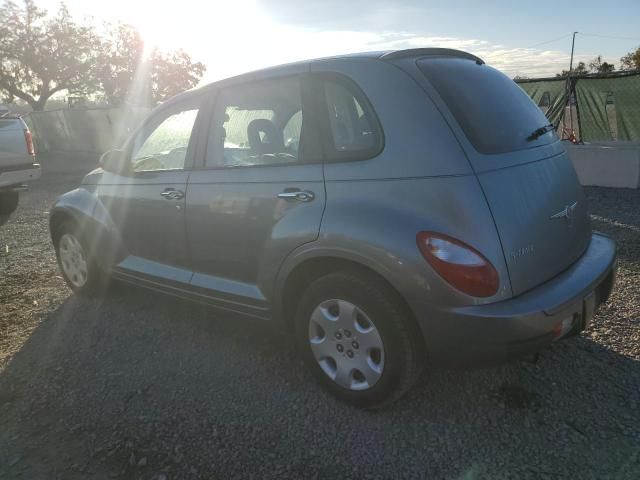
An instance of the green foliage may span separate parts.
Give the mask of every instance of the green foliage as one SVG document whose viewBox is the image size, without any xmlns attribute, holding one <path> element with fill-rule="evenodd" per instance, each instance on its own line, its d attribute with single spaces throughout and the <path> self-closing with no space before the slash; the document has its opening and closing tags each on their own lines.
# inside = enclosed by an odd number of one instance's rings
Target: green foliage
<svg viewBox="0 0 640 480">
<path fill-rule="evenodd" d="M 136 73 L 142 63 L 144 52 L 144 43 L 139 33 L 134 29 L 126 25 L 119 24 L 115 26 L 108 26 L 103 41 L 100 62 L 101 66 L 98 72 L 98 79 L 105 99 L 109 104 L 118 105 L 124 102 L 135 79 Z M 148 104 L 150 100 L 148 96 L 138 103 Z"/>
<path fill-rule="evenodd" d="M 633 51 L 630 52 L 624 56 L 620 59 L 621 63 L 621 70 L 640 70 L 640 46 Z"/>
<path fill-rule="evenodd" d="M 65 6 L 61 5 L 56 15 L 48 16 L 47 11 L 37 7 L 33 0 L 25 0 L 21 6 L 11 1 L 5 1 L 0 10 L 0 88 L 5 94 L 22 99 L 35 110 L 42 110 L 47 100 L 58 91 L 66 90 L 74 94 L 85 94 L 95 87 L 93 71 L 96 64 L 96 53 L 99 49 L 100 41 L 91 28 L 74 22 Z"/>
<path fill-rule="evenodd" d="M 579 62 L 572 72 L 572 76 L 582 76 L 586 75 L 590 73 L 610 73 L 615 71 L 615 65 L 603 61 L 601 55 L 597 55 L 587 66 L 585 62 Z M 556 77 L 566 77 L 570 74 L 568 70 L 563 70 L 562 72 L 556 75 Z"/>
<path fill-rule="evenodd" d="M 581 76 L 585 75 L 589 72 L 585 63 L 581 61 L 573 68 L 572 73 L 571 71 L 572 76 Z M 556 77 L 565 77 L 569 76 L 569 71 L 564 69 L 561 73 L 557 74 L 556 73 Z"/>
<path fill-rule="evenodd" d="M 34 0 L 24 0 L 19 5 L 12 0 L 5 0 L 0 6 L 0 100 L 10 101 L 17 97 L 28 103 L 33 110 L 42 110 L 53 95 L 62 91 L 72 96 L 98 96 L 115 105 L 125 102 L 147 106 L 167 98 L 181 91 L 196 86 L 205 71 L 205 66 L 199 62 L 193 62 L 188 54 L 181 50 L 167 53 L 155 50 L 146 53 L 144 43 L 139 33 L 131 26 L 121 24 L 105 26 L 103 35 L 97 35 L 95 25 L 76 22 L 62 3 L 55 16 L 37 7 Z"/>
<path fill-rule="evenodd" d="M 107 34 L 103 40 L 101 66 L 98 76 L 104 97 L 109 104 L 116 105 L 126 102 L 132 104 L 147 106 L 163 101 L 180 92 L 196 86 L 206 70 L 204 64 L 192 61 L 191 56 L 182 50 L 165 53 L 157 49 L 145 52 L 145 44 L 138 31 L 129 25 L 118 24 L 107 28 Z"/>
<path fill-rule="evenodd" d="M 589 68 L 590 72 L 595 73 L 610 73 L 615 70 L 615 66 L 606 62 L 601 61 L 603 56 L 599 55 L 589 63 Z"/>
<path fill-rule="evenodd" d="M 205 65 L 200 62 L 193 63 L 190 56 L 184 50 L 179 50 L 167 54 L 157 51 L 153 54 L 151 59 L 152 69 L 152 93 L 155 101 L 163 101 L 186 89 L 195 87 L 206 70 Z"/>
</svg>

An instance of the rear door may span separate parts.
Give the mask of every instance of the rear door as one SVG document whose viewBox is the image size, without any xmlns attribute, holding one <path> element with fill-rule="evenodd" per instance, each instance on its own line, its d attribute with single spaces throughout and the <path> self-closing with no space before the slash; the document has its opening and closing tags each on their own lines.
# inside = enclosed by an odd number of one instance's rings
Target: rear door
<svg viewBox="0 0 640 480">
<path fill-rule="evenodd" d="M 469 59 L 436 56 L 423 58 L 417 61 L 418 67 L 428 82 L 424 87 L 437 102 L 459 138 L 476 173 L 493 215 L 500 236 L 514 295 L 524 292 L 555 276 L 576 261 L 586 249 L 590 240 L 590 227 L 585 198 L 570 160 L 544 114 L 512 80 L 489 66 Z"/>
<path fill-rule="evenodd" d="M 309 114 L 307 84 L 299 66 L 282 77 L 266 79 L 223 88 L 217 92 L 213 109 L 204 165 L 192 174 L 188 188 L 187 231 L 194 274 L 191 284 L 194 291 L 216 298 L 221 306 L 236 309 L 241 308 L 259 316 L 266 311 L 275 275 L 285 257 L 297 247 L 317 239 L 325 200 L 322 161 L 314 136 L 313 116 Z"/>
</svg>

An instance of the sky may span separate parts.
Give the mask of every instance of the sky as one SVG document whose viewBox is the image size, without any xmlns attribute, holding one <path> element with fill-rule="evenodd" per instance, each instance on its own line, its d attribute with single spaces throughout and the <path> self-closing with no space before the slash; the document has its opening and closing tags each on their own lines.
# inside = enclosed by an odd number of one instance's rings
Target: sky
<svg viewBox="0 0 640 480">
<path fill-rule="evenodd" d="M 586 0 L 576 1 L 518 0 L 448 1 L 414 0 L 387 1 L 379 0 L 211 0 L 149 1 L 123 0 L 65 0 L 74 17 L 91 17 L 96 23 L 120 21 L 131 24 L 141 30 L 146 41 L 166 50 L 181 48 L 208 66 L 203 83 L 259 68 L 293 61 L 345 53 L 419 47 L 442 47 L 462 49 L 475 54 L 510 76 L 545 77 L 568 68 L 572 32 L 577 31 L 574 62 L 583 61 L 587 63 L 597 55 L 617 66 L 621 56 L 640 45 L 640 0 Z M 36 0 L 37 4 L 54 11 L 60 3 L 56 0 Z"/>
</svg>

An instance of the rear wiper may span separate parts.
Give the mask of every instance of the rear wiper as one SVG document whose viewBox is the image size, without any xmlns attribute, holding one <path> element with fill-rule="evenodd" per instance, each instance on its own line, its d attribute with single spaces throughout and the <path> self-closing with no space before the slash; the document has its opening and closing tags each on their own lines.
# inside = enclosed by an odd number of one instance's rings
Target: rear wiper
<svg viewBox="0 0 640 480">
<path fill-rule="evenodd" d="M 528 137 L 527 138 L 528 141 L 532 141 L 549 132 L 550 131 L 555 129 L 555 126 L 552 124 L 548 124 L 546 125 L 541 127 L 537 129 Z"/>
</svg>

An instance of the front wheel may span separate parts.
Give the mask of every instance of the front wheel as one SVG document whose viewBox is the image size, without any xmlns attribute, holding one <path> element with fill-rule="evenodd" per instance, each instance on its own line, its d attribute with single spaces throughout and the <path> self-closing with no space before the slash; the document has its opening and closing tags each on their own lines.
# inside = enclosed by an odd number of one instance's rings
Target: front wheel
<svg viewBox="0 0 640 480">
<path fill-rule="evenodd" d="M 17 209 L 19 197 L 19 193 L 16 191 L 0 191 L 0 226 L 4 224 L 8 221 L 11 214 Z"/>
<path fill-rule="evenodd" d="M 77 225 L 72 222 L 66 222 L 55 231 L 54 242 L 58 263 L 64 279 L 70 288 L 78 294 L 86 296 L 95 296 L 104 292 L 107 284 L 107 277 L 88 253 L 89 252 L 88 243 L 84 239 Z"/>
<path fill-rule="evenodd" d="M 299 348 L 306 363 L 323 386 L 338 398 L 349 403 L 368 408 L 380 408 L 393 402 L 405 394 L 418 378 L 422 368 L 422 351 L 419 333 L 408 313 L 407 309 L 394 292 L 378 278 L 355 271 L 344 271 L 330 274 L 315 280 L 308 288 L 301 299 L 296 316 L 296 335 Z"/>
</svg>

